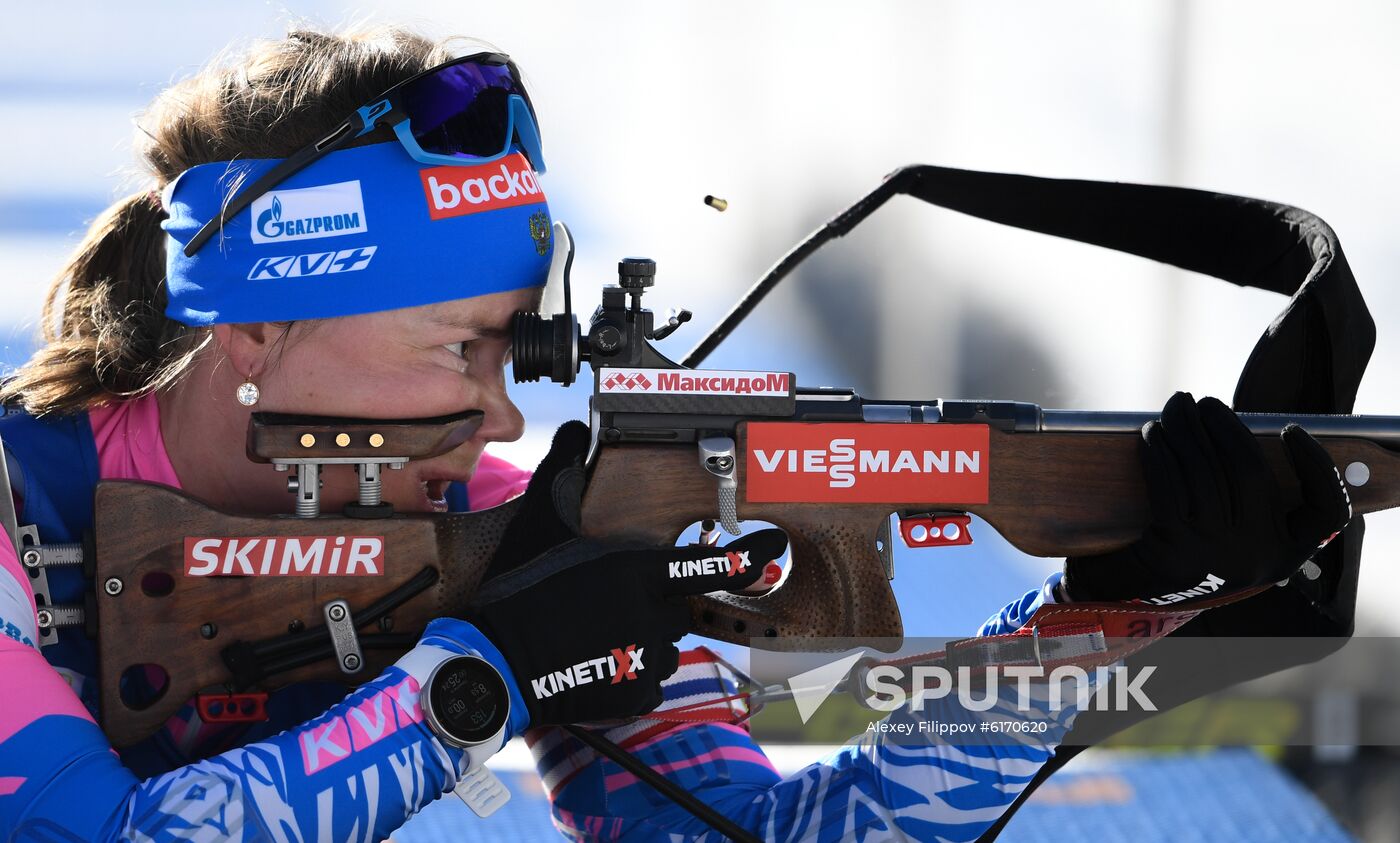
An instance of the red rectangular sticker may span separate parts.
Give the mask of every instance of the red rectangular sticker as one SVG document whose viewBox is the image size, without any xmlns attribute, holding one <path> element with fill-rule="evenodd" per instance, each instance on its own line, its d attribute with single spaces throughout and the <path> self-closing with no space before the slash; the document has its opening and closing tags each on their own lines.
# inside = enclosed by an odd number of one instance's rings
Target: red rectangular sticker
<svg viewBox="0 0 1400 843">
<path fill-rule="evenodd" d="M 987 425 L 965 424 L 787 423 L 749 423 L 747 427 L 746 499 L 751 502 L 918 503 L 970 505 L 989 502 L 989 438 Z"/>
<path fill-rule="evenodd" d="M 186 537 L 184 541 L 184 572 L 186 576 L 379 576 L 383 574 L 385 542 L 383 536 L 277 536 L 273 537 Z"/>
<path fill-rule="evenodd" d="M 502 208 L 547 201 L 527 160 L 517 152 L 491 163 L 474 166 L 443 166 L 422 170 L 420 174 L 431 219 L 438 220 Z"/>
</svg>

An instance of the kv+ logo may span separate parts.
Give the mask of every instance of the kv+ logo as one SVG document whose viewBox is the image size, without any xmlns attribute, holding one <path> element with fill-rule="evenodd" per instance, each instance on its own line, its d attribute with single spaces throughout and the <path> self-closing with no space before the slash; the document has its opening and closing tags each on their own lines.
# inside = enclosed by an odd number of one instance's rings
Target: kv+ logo
<svg viewBox="0 0 1400 843">
<path fill-rule="evenodd" d="M 377 245 L 331 252 L 325 252 L 286 256 L 267 257 L 261 258 L 255 263 L 247 276 L 247 280 L 266 280 L 359 271 L 367 268 L 377 250 Z"/>
</svg>

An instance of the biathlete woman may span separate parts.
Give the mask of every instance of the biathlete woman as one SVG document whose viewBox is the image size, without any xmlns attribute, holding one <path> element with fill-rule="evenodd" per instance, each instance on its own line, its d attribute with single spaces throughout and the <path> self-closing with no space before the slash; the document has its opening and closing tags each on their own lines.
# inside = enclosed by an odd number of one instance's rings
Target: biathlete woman
<svg viewBox="0 0 1400 843">
<path fill-rule="evenodd" d="M 456 450 L 384 475 L 384 498 L 403 512 L 489 508 L 523 492 L 528 496 L 491 573 L 503 575 L 466 617 L 436 619 L 397 663 L 350 693 L 332 684 L 301 684 L 272 695 L 266 724 L 206 724 L 189 705 L 150 740 L 116 753 L 96 723 L 95 644 L 69 628 L 42 649 L 31 582 L 6 536 L 0 552 L 0 841 L 381 840 L 480 766 L 508 738 L 528 732 L 561 831 L 576 838 L 717 839 L 717 833 L 554 726 L 640 715 L 663 702 L 725 693 L 719 681 L 695 678 L 677 647 L 689 617 L 678 596 L 749 584 L 786 543 L 770 529 L 734 541 L 751 562 L 740 574 L 668 581 L 668 562 L 710 552 L 693 548 L 623 548 L 578 540 L 554 497 L 563 473 L 581 471 L 587 430 L 566 425 L 536 478 L 486 453 L 489 443 L 518 439 L 524 422 L 504 388 L 511 315 L 537 306 L 552 255 L 537 117 L 515 66 L 500 53 L 468 54 L 396 27 L 341 33 L 298 31 L 211 67 L 163 92 L 141 119 L 140 149 L 148 184 L 100 215 L 52 287 L 44 312 L 45 343 L 0 391 L 10 412 L 0 422 L 19 520 L 47 542 L 76 541 L 91 524 L 96 481 L 134 478 L 173 486 L 226 512 L 286 512 L 285 478 L 243 457 L 250 412 L 367 418 L 423 418 L 481 409 L 485 423 Z M 1223 404 L 1178 394 L 1143 434 L 1154 529 L 1121 553 L 1067 561 L 1066 571 L 992 617 L 983 634 L 1012 632 L 1046 601 L 1147 599 L 1218 579 L 1222 592 L 1287 579 L 1350 514 L 1326 453 L 1301 429 L 1284 433 L 1307 504 L 1286 513 L 1253 439 Z M 756 835 L 773 840 L 885 839 L 972 840 L 997 819 L 1053 751 L 1075 710 L 1007 713 L 1054 724 L 1037 744 L 912 742 L 872 736 L 784 779 L 741 725 L 672 724 L 625 743 L 636 756 Z M 490 733 L 469 741 L 430 692 L 441 675 L 499 682 Z M 323 506 L 334 509 L 356 498 L 356 479 L 350 469 L 324 472 Z M 531 680 L 583 663 L 612 680 L 546 688 Z M 55 603 L 81 602 L 81 574 L 69 567 L 48 572 Z M 624 665 L 606 658 L 619 641 L 636 642 Z"/>
</svg>

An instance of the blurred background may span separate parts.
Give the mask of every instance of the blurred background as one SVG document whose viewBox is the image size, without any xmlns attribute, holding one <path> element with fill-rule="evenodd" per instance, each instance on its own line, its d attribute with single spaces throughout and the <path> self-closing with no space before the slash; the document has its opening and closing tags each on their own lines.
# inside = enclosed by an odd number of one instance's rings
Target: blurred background
<svg viewBox="0 0 1400 843">
<path fill-rule="evenodd" d="M 644 254 L 659 262 L 651 308 L 687 307 L 696 318 L 662 346 L 678 359 L 764 269 L 801 236 L 874 186 L 894 167 L 915 162 L 1042 175 L 1192 186 L 1283 201 L 1314 211 L 1336 227 L 1380 330 L 1376 350 L 1356 407 L 1360 413 L 1400 414 L 1390 370 L 1400 359 L 1399 289 L 1392 282 L 1400 263 L 1388 194 L 1400 184 L 1394 85 L 1400 77 L 1400 7 L 1378 0 L 1326 6 L 1300 2 L 927 2 L 619 3 L 339 2 L 173 4 L 132 0 L 124 3 L 11 4 L 0 32 L 0 101 L 13 127 L 0 138 L 0 369 L 22 363 L 33 350 L 43 291 L 90 219 L 115 198 L 151 186 L 131 174 L 131 139 L 142 108 L 168 82 L 190 74 L 228 44 L 281 35 L 294 22 L 328 26 L 369 19 L 484 39 L 510 53 L 524 70 L 539 113 L 550 171 L 543 181 L 556 217 L 569 223 L 576 239 L 575 309 L 587 315 L 624 254 Z M 1177 388 L 1229 398 L 1243 361 L 1284 300 L 1113 253 L 975 221 L 907 199 L 893 201 L 856 232 L 813 258 L 707 361 L 706 366 L 793 371 L 801 384 L 846 386 L 882 398 L 995 397 L 1064 408 L 1155 410 Z M 965 633 L 1060 565 L 1010 550 L 986 525 L 974 525 L 974 547 L 898 555 L 896 587 L 911 635 Z M 1364 839 L 1398 839 L 1396 809 L 1367 789 L 1395 784 L 1388 754 L 1342 747 L 1284 759 L 1352 833 Z M 1370 516 L 1357 625 L 1369 634 L 1394 635 L 1400 576 L 1390 561 L 1400 543 L 1400 514 Z M 515 390 L 531 429 L 497 454 L 533 466 L 559 421 L 585 416 L 586 391 L 537 384 Z M 1034 839 L 1033 823 L 1018 820 L 1005 839 Z M 1289 778 L 1278 803 L 1310 798 Z M 701 204 L 706 193 L 729 200 L 724 214 Z M 1093 808 L 1092 798 L 1053 822 Z"/>
</svg>

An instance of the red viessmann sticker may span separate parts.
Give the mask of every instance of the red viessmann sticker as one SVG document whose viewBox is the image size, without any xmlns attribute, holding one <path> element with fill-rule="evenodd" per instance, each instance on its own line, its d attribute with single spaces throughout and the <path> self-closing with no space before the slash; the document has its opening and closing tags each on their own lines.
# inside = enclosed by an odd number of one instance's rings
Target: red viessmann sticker
<svg viewBox="0 0 1400 843">
<path fill-rule="evenodd" d="M 747 426 L 746 499 L 751 502 L 801 502 L 982 504 L 989 500 L 989 438 L 987 425 L 963 424 L 918 424 L 750 422 Z"/>
<path fill-rule="evenodd" d="M 517 152 L 489 164 L 463 167 L 445 166 L 422 170 L 420 174 L 431 219 L 438 220 L 508 207 L 547 201 L 527 160 Z"/>
<path fill-rule="evenodd" d="M 186 576 L 379 576 L 383 574 L 385 542 L 383 536 L 276 536 L 272 537 L 186 537 L 184 541 L 184 572 Z"/>
</svg>

